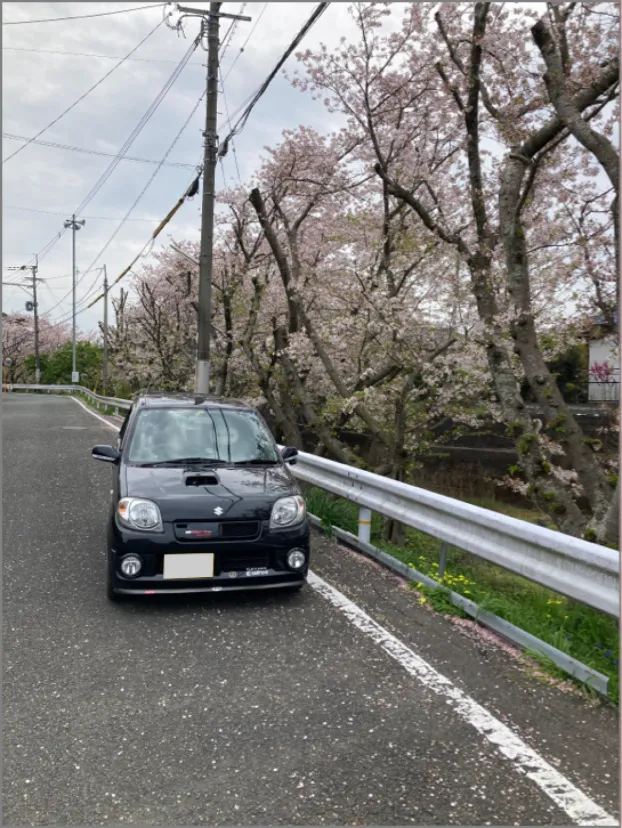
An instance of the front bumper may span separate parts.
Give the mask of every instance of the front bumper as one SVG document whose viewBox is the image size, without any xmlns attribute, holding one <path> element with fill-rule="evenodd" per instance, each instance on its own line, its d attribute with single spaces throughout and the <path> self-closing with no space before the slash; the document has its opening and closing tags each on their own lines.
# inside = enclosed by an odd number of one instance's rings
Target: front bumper
<svg viewBox="0 0 622 828">
<path fill-rule="evenodd" d="M 164 523 L 164 532 L 157 535 L 124 530 L 112 521 L 110 526 L 108 559 L 110 583 L 114 592 L 127 595 L 198 593 L 294 587 L 303 583 L 308 574 L 310 551 L 310 530 L 307 522 L 291 529 L 271 530 L 267 521 L 262 524 L 260 534 L 252 540 L 224 540 L 181 542 L 176 538 L 173 525 Z M 164 579 L 164 555 L 176 555 L 185 553 L 210 553 L 214 555 L 214 571 L 212 577 L 189 579 Z M 143 566 L 139 575 L 132 578 L 124 577 L 119 568 L 121 558 L 130 553 L 140 556 Z M 307 557 L 303 570 L 292 571 L 286 564 L 287 553 L 293 549 L 302 549 Z"/>
</svg>

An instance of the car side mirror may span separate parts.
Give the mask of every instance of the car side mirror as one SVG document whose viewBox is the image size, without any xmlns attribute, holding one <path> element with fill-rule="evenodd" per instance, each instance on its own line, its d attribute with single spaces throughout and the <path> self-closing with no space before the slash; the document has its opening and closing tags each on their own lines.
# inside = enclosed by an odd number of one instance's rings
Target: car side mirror
<svg viewBox="0 0 622 828">
<path fill-rule="evenodd" d="M 281 451 L 281 456 L 283 461 L 291 465 L 295 465 L 297 461 L 298 449 L 294 447 L 284 447 Z"/>
<path fill-rule="evenodd" d="M 112 446 L 100 445 L 92 448 L 92 457 L 105 462 L 114 463 L 118 463 L 120 456 L 119 451 Z"/>
</svg>

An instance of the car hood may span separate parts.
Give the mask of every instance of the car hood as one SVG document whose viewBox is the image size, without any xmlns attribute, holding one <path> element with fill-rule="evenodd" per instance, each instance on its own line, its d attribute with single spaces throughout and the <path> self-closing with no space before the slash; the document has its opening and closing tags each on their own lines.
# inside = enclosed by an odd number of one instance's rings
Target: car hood
<svg viewBox="0 0 622 828">
<path fill-rule="evenodd" d="M 189 520 L 269 520 L 272 506 L 278 498 L 298 494 L 299 489 L 286 466 L 246 467 L 226 468 L 194 465 L 182 467 L 146 467 L 122 466 L 122 496 L 142 497 L 152 500 L 158 504 L 164 521 Z"/>
</svg>

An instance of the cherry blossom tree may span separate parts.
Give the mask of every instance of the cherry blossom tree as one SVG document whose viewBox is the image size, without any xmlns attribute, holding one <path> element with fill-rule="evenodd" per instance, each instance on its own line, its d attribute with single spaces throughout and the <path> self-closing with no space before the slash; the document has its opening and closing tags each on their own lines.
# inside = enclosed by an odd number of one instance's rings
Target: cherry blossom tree
<svg viewBox="0 0 622 828">
<path fill-rule="evenodd" d="M 13 362 L 7 372 L 8 382 L 13 383 L 27 380 L 26 359 L 35 352 L 34 321 L 33 316 L 17 313 L 2 315 L 2 340 L 3 360 L 8 358 Z M 53 324 L 46 318 L 42 316 L 39 320 L 39 351 L 41 355 L 51 355 L 71 338 L 71 327 L 67 324 Z"/>
<path fill-rule="evenodd" d="M 615 193 L 616 166 L 606 134 L 611 132 L 619 86 L 615 13 L 606 19 L 594 14 L 597 5 L 549 6 L 545 25 L 529 10 L 482 2 L 408 7 L 399 31 L 383 32 L 381 24 L 391 9 L 378 5 L 356 5 L 353 10 L 360 38 L 332 54 L 326 49 L 301 54 L 305 74 L 293 78 L 294 85 L 325 97 L 326 105 L 347 115 L 351 139 L 359 141 L 361 163 L 372 165 L 394 204 L 405 204 L 418 221 L 447 250 L 455 251 L 467 273 L 479 320 L 477 337 L 485 352 L 501 415 L 516 442 L 520 457 L 520 470 L 535 501 L 552 515 L 560 528 L 570 533 L 604 540 L 613 491 L 604 470 L 547 368 L 541 343 L 542 334 L 572 314 L 567 302 L 552 303 L 574 284 L 572 246 L 581 248 L 584 280 L 591 280 L 596 304 L 604 301 L 599 279 L 594 280 L 593 252 L 611 232 L 601 221 L 599 233 L 582 234 L 581 219 L 594 213 L 580 207 L 559 224 L 553 220 L 566 202 L 562 184 L 577 191 L 583 178 L 596 176 L 595 157 L 603 164 Z M 560 437 L 553 450 L 541 425 L 530 417 L 519 389 L 524 378 L 535 395 L 547 426 Z M 579 483 L 571 485 L 559 461 L 559 448 Z M 543 72 L 536 43 L 550 66 L 557 59 L 556 72 Z M 597 191 L 590 204 L 607 204 L 607 195 Z M 614 210 L 612 243 L 617 251 L 617 234 Z M 559 59 L 563 63 L 566 81 L 559 81 Z M 580 507 L 579 495 L 589 502 L 587 510 Z M 558 42 L 561 59 L 549 44 Z M 555 37 L 545 35 L 555 25 Z"/>
</svg>

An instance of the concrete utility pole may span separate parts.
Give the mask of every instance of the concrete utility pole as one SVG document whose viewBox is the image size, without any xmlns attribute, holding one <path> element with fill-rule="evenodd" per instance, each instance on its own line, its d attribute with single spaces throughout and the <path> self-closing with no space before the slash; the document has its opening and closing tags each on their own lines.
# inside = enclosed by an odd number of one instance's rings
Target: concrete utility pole
<svg viewBox="0 0 622 828">
<path fill-rule="evenodd" d="M 218 138 L 217 131 L 217 116 L 219 29 L 219 18 L 250 21 L 250 17 L 220 13 L 221 2 L 211 2 L 209 11 L 177 6 L 178 11 L 184 16 L 199 16 L 203 18 L 202 23 L 203 31 L 207 30 L 208 45 L 206 115 L 204 138 L 203 187 L 202 200 L 201 241 L 199 264 L 198 330 L 195 388 L 196 393 L 208 394 L 210 386 L 211 295 L 212 289 L 213 255 L 213 236 L 215 197 L 215 173 L 217 161 Z"/>
<path fill-rule="evenodd" d="M 33 299 L 32 303 L 27 303 L 26 308 L 28 310 L 32 309 L 34 313 L 34 334 L 35 356 L 35 381 L 38 385 L 41 376 L 40 365 L 39 342 L 39 323 L 37 293 L 37 281 L 42 281 L 37 278 L 38 268 L 38 256 L 35 256 L 35 264 L 30 266 L 25 265 L 18 267 L 11 267 L 7 270 L 16 271 L 21 271 L 30 270 L 32 275 L 32 293 Z M 20 283 L 3 282 L 3 284 L 16 286 L 24 288 L 25 286 Z M 28 307 L 32 304 L 32 308 Z"/>
<path fill-rule="evenodd" d="M 106 265 L 103 266 L 104 276 L 104 310 L 103 333 L 104 342 L 103 359 L 103 396 L 107 396 L 108 363 L 108 283 Z"/>
<path fill-rule="evenodd" d="M 85 225 L 85 220 L 76 220 L 75 213 L 71 219 L 64 222 L 64 228 L 72 228 L 72 383 L 79 383 L 79 376 L 76 369 L 76 232 Z"/>
<path fill-rule="evenodd" d="M 35 354 L 35 382 L 36 384 L 40 383 L 41 376 L 40 365 L 39 342 L 39 323 L 38 310 L 37 287 L 38 256 L 36 256 L 35 264 L 32 268 L 32 280 L 33 302 L 34 324 Z"/>
</svg>

